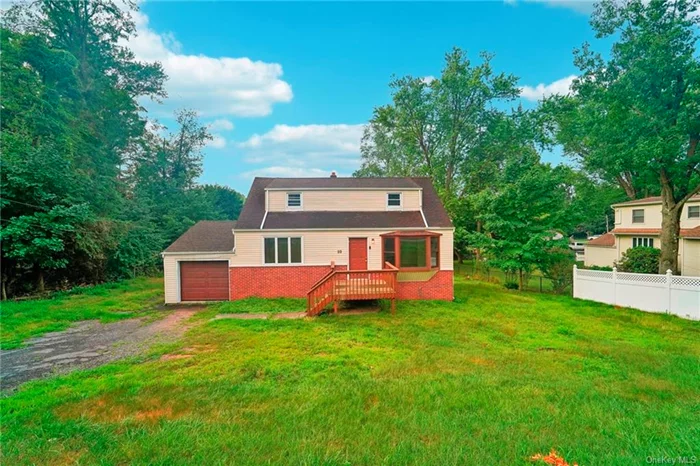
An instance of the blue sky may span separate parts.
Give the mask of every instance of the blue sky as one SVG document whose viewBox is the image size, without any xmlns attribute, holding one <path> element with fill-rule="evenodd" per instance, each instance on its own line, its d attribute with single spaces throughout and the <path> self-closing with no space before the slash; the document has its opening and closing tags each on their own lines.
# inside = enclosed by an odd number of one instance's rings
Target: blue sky
<svg viewBox="0 0 700 466">
<path fill-rule="evenodd" d="M 135 18 L 139 35 L 128 43 L 140 59 L 161 61 L 170 77 L 166 86 L 170 95 L 164 104 L 145 103 L 150 114 L 166 125 L 172 125 L 172 110 L 182 107 L 195 108 L 216 138 L 205 150 L 203 182 L 225 184 L 247 194 L 253 176 L 326 176 L 332 169 L 349 176 L 359 164 L 359 146 L 362 127 L 372 115 L 373 108 L 390 101 L 388 84 L 392 75 L 439 76 L 444 54 L 456 45 L 466 50 L 475 61 L 480 51 L 494 52 L 493 68 L 517 75 L 524 89 L 521 101 L 529 107 L 545 92 L 565 92 L 576 69 L 573 64 L 572 50 L 588 40 L 601 52 L 609 46 L 595 39 L 588 23 L 591 3 L 556 1 L 510 2 L 419 3 L 324 3 L 144 2 Z M 557 163 L 562 159 L 554 154 L 546 154 L 544 159 Z"/>
</svg>

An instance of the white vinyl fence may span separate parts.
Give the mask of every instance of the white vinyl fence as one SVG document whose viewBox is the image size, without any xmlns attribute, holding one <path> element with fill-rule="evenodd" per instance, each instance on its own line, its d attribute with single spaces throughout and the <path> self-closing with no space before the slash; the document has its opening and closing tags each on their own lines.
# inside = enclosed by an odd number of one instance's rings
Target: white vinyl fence
<svg viewBox="0 0 700 466">
<path fill-rule="evenodd" d="M 687 319 L 700 320 L 700 277 L 682 276 L 672 276 L 670 269 L 665 275 L 628 273 L 618 272 L 614 268 L 612 272 L 581 269 L 574 267 L 573 278 L 573 297 L 638 309 L 645 311 L 672 314 Z"/>
</svg>

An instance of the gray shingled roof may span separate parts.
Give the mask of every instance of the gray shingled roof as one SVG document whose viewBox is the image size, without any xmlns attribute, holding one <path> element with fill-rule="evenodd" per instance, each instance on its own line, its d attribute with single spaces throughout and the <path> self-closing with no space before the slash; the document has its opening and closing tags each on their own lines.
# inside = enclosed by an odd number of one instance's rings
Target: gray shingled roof
<svg viewBox="0 0 700 466">
<path fill-rule="evenodd" d="M 260 229 L 265 213 L 265 188 L 278 189 L 326 188 L 334 186 L 341 188 L 412 189 L 423 188 L 423 211 L 429 228 L 452 227 L 452 223 L 429 178 L 330 178 L 255 178 L 237 223 L 236 229 Z M 345 212 L 341 213 L 331 212 L 282 212 L 280 213 L 269 213 L 265 223 L 265 229 L 304 228 L 385 228 L 394 228 L 408 227 L 426 228 L 418 212 Z M 392 220 L 398 224 L 388 225 Z M 386 220 L 379 220 L 382 216 Z M 306 222 L 305 226 L 300 224 Z"/>
<path fill-rule="evenodd" d="M 332 228 L 337 229 L 385 228 L 389 229 L 398 228 L 425 228 L 425 224 L 419 211 L 385 212 L 333 212 L 325 211 L 323 212 L 269 212 L 265 221 L 263 229 L 301 229 L 305 228 L 316 229 Z"/>
<path fill-rule="evenodd" d="M 237 223 L 236 221 L 200 221 L 190 228 L 165 250 L 166 253 L 175 252 L 217 252 L 232 251 L 234 247 L 234 240 L 233 229 Z"/>
<path fill-rule="evenodd" d="M 338 177 L 334 178 L 330 177 L 324 178 L 275 178 L 267 185 L 267 189 L 359 189 L 419 189 L 419 187 L 411 178 L 372 178 Z"/>
</svg>

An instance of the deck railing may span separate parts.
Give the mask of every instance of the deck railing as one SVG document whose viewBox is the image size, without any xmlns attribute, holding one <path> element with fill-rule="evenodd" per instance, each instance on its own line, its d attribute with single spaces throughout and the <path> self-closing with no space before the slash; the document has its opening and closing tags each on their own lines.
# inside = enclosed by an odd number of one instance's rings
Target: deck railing
<svg viewBox="0 0 700 466">
<path fill-rule="evenodd" d="M 366 270 L 332 270 L 314 285 L 307 294 L 307 315 L 318 315 L 329 303 L 334 303 L 334 310 L 337 310 L 337 301 L 350 300 L 392 299 L 392 313 L 395 307 L 394 302 L 396 294 L 397 275 L 398 269 L 389 263 L 385 263 L 385 269 L 372 271 Z"/>
</svg>

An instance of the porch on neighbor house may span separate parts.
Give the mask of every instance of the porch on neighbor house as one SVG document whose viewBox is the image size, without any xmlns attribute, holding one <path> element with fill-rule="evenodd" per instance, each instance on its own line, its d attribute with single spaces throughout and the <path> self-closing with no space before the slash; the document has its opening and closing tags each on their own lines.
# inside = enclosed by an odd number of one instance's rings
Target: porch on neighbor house
<svg viewBox="0 0 700 466">
<path fill-rule="evenodd" d="M 385 263 L 385 270 L 332 270 L 314 285 L 307 294 L 307 315 L 312 316 L 320 314 L 332 302 L 334 311 L 337 312 L 339 301 L 391 299 L 391 313 L 395 312 L 396 289 L 398 269 L 390 263 Z"/>
</svg>

